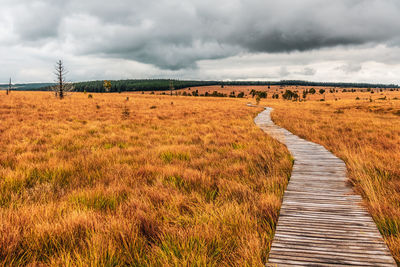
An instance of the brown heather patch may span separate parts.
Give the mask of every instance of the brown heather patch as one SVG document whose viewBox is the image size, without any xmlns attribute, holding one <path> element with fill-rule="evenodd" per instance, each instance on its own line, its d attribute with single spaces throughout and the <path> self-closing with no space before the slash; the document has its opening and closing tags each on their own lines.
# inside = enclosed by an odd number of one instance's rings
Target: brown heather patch
<svg viewBox="0 0 400 267">
<path fill-rule="evenodd" d="M 254 125 L 253 118 L 261 109 L 247 108 L 244 101 L 236 99 L 220 99 L 184 97 L 168 97 L 128 94 L 93 94 L 92 99 L 85 94 L 74 94 L 61 101 L 54 99 L 51 93 L 13 92 L 10 96 L 0 95 L 0 265 L 51 265 L 92 266 L 151 265 L 160 266 L 191 265 L 261 265 L 265 263 L 273 236 L 282 196 L 291 168 L 291 161 L 286 148 L 270 138 Z"/>
<path fill-rule="evenodd" d="M 395 259 L 400 263 L 400 132 L 400 117 L 393 112 L 400 109 L 400 104 L 399 100 L 387 101 L 362 101 L 349 100 L 345 101 L 329 101 L 325 103 L 315 102 L 298 103 L 290 102 L 268 103 L 275 108 L 272 114 L 273 120 L 280 125 L 300 136 L 323 145 L 345 161 L 348 169 L 348 175 L 355 190 L 363 196 L 365 204 L 375 221 Z"/>
</svg>

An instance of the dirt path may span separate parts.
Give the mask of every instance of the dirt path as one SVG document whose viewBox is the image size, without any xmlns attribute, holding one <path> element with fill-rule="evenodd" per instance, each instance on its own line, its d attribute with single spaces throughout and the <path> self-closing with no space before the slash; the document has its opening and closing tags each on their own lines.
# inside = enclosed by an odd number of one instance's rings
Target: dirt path
<svg viewBox="0 0 400 267">
<path fill-rule="evenodd" d="M 295 265 L 338 266 L 345 265 L 368 266 L 397 266 L 369 213 L 360 205 L 361 197 L 354 194 L 352 188 L 347 184 L 346 169 L 345 163 L 328 151 L 322 146 L 302 139 L 275 125 L 270 118 L 271 109 L 268 108 L 256 117 L 255 122 L 262 130 L 286 145 L 295 160 L 291 178 L 285 193 L 275 236 L 270 253 L 268 266 L 291 266 Z"/>
</svg>

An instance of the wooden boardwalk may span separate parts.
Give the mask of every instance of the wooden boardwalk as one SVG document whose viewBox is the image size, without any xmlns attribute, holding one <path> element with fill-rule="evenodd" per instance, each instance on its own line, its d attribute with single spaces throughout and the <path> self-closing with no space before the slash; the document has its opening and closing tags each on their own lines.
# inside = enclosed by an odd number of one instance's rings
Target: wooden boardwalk
<svg viewBox="0 0 400 267">
<path fill-rule="evenodd" d="M 275 125 L 270 118 L 271 108 L 264 110 L 254 121 L 261 129 L 286 145 L 295 159 L 291 179 L 285 192 L 276 231 L 267 266 L 397 266 L 384 242 L 374 222 L 368 212 L 360 205 L 361 197 L 353 193 L 352 189 L 347 183 L 345 163 L 328 151 L 322 146 L 302 139 Z"/>
</svg>

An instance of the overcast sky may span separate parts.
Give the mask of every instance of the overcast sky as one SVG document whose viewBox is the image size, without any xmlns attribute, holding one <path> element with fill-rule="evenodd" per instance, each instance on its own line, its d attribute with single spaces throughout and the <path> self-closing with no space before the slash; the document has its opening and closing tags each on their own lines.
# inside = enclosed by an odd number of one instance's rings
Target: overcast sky
<svg viewBox="0 0 400 267">
<path fill-rule="evenodd" d="M 6 83 L 11 75 L 16 82 L 41 82 L 52 81 L 53 65 L 57 59 L 63 59 L 69 72 L 69 81 L 101 79 L 152 78 L 240 80 L 268 80 L 297 79 L 315 81 L 345 81 L 391 83 L 400 84 L 400 0 L 241 0 L 115 0 L 111 1 L 91 0 L 0 0 L 0 83 Z"/>
</svg>

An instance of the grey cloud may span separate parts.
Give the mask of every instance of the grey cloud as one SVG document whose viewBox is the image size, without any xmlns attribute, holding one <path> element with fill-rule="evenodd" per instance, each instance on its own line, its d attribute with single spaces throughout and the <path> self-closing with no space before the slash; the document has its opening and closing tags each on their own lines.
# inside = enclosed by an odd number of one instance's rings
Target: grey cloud
<svg viewBox="0 0 400 267">
<path fill-rule="evenodd" d="M 64 15 L 63 12 L 63 5 L 55 1 L 54 3 L 49 1 L 31 1 L 23 3 L 20 1 L 12 10 L 12 16 L 14 19 L 13 28 L 15 32 L 19 37 L 21 41 L 35 42 L 50 38 L 54 38 L 58 36 L 58 30 L 62 19 Z"/>
<path fill-rule="evenodd" d="M 301 71 L 295 73 L 298 74 L 308 76 L 312 76 L 316 74 L 317 71 L 315 69 L 308 67 L 305 68 Z"/>
<path fill-rule="evenodd" d="M 291 72 L 289 72 L 286 66 L 282 66 L 279 71 L 279 75 L 277 76 L 284 77 L 285 77 L 291 74 Z"/>
<path fill-rule="evenodd" d="M 178 70 L 188 68 L 195 69 L 200 60 L 227 58 L 242 53 L 272 53 L 315 50 L 322 48 L 338 46 L 353 46 L 367 44 L 383 44 L 395 46 L 400 45 L 400 21 L 398 17 L 400 2 L 396 0 L 379 1 L 375 0 L 344 0 L 332 1 L 310 0 L 295 1 L 291 0 L 242 0 L 234 1 L 224 0 L 216 1 L 202 0 L 184 1 L 172 0 L 168 1 L 122 0 L 107 1 L 83 0 L 57 1 L 43 0 L 22 0 L 13 2 L 9 0 L 0 0 L 6 2 L 6 12 L 11 13 L 11 26 L 19 39 L 19 45 L 31 46 L 33 41 L 40 44 L 41 40 L 51 40 L 62 47 L 62 51 L 76 55 L 92 55 L 115 58 L 129 59 L 153 65 L 163 69 Z M 315 75 L 312 70 L 305 71 L 303 75 Z"/>
<path fill-rule="evenodd" d="M 347 74 L 359 72 L 362 68 L 362 66 L 361 64 L 350 62 L 352 63 L 350 63 L 343 65 L 340 66 L 335 69 L 340 70 L 346 73 Z"/>
</svg>

